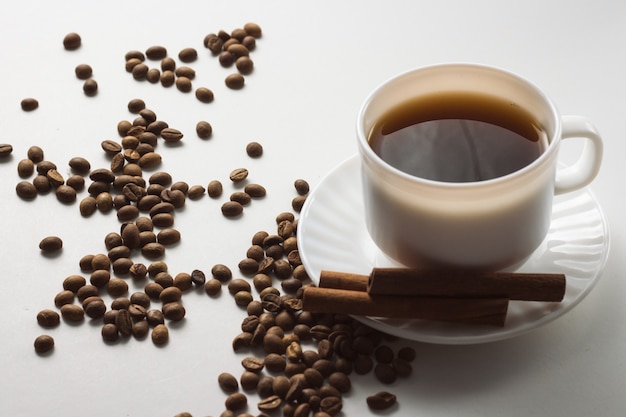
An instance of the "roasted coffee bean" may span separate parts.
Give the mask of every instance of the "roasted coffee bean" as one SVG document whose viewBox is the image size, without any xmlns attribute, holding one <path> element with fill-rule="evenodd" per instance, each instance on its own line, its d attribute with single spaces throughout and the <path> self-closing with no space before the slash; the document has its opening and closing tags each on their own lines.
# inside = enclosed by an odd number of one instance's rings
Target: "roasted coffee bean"
<svg viewBox="0 0 626 417">
<path fill-rule="evenodd" d="M 192 89 L 192 84 L 191 80 L 187 77 L 182 76 L 178 76 L 175 81 L 175 84 L 178 90 L 186 93 L 191 91 Z"/>
<path fill-rule="evenodd" d="M 244 371 L 240 378 L 240 383 L 243 390 L 248 391 L 256 390 L 258 384 L 261 377 L 256 373 L 249 371 Z"/>
<path fill-rule="evenodd" d="M 173 282 L 173 286 L 177 287 L 178 288 L 183 292 L 192 288 L 193 284 L 192 279 L 190 274 L 185 272 L 182 272 L 175 275 Z"/>
<path fill-rule="evenodd" d="M 99 292 L 98 287 L 95 286 L 90 284 L 86 284 L 78 289 L 76 293 L 76 295 L 79 301 L 84 302 L 87 298 L 91 297 L 98 296 Z"/>
<path fill-rule="evenodd" d="M 414 348 L 409 346 L 407 346 L 399 349 L 397 353 L 397 357 L 403 360 L 408 362 L 412 362 L 416 357 L 416 352 Z"/>
<path fill-rule="evenodd" d="M 131 317 L 134 321 L 142 320 L 146 318 L 147 312 L 145 307 L 139 304 L 133 304 L 131 300 L 131 304 L 129 306 L 127 311 L 128 311 Z"/>
<path fill-rule="evenodd" d="M 223 51 L 219 53 L 218 58 L 219 61 L 221 66 L 227 68 L 231 66 L 232 66 L 235 61 L 235 56 L 231 53 L 227 51 Z"/>
<path fill-rule="evenodd" d="M 125 61 L 125 67 L 126 71 L 132 73 L 135 68 L 136 67 L 141 64 L 142 64 L 143 60 L 138 58 L 131 58 Z M 147 65 L 143 65 L 147 70 Z"/>
<path fill-rule="evenodd" d="M 75 67 L 75 74 L 77 78 L 82 80 L 86 80 L 92 76 L 93 71 L 90 65 L 86 64 L 80 64 Z"/>
<path fill-rule="evenodd" d="M 267 333 L 263 339 L 263 345 L 264 349 L 267 354 L 271 353 L 284 354 L 285 352 L 285 346 L 282 337 L 272 333 Z"/>
<path fill-rule="evenodd" d="M 60 324 L 60 316 L 56 311 L 48 309 L 44 309 L 39 312 L 36 317 L 39 325 L 46 328 L 55 327 Z"/>
<path fill-rule="evenodd" d="M 7 143 L 0 143 L 0 158 L 4 158 L 10 155 L 13 151 L 13 146 Z M 19 172 L 19 168 L 18 166 L 18 170 Z M 34 165 L 33 168 L 34 170 Z"/>
<path fill-rule="evenodd" d="M 395 404 L 397 399 L 395 395 L 388 392 L 382 391 L 367 397 L 366 400 L 368 407 L 373 410 L 383 410 L 387 409 L 391 407 Z"/>
<path fill-rule="evenodd" d="M 390 346 L 384 345 L 382 345 L 377 347 L 374 353 L 375 358 L 377 362 L 381 363 L 390 364 L 394 358 L 394 353 Z"/>
<path fill-rule="evenodd" d="M 386 384 L 391 384 L 396 381 L 397 377 L 397 373 L 391 365 L 387 363 L 377 363 L 374 368 L 374 373 L 376 377 L 381 383 Z"/>
<path fill-rule="evenodd" d="M 58 200 L 63 203 L 74 203 L 77 197 L 77 193 L 75 189 L 67 185 L 62 184 L 57 187 L 55 193 Z"/>
<path fill-rule="evenodd" d="M 167 55 L 167 49 L 164 47 L 159 45 L 155 45 L 146 49 L 145 54 L 146 57 L 151 60 L 160 60 L 166 57 Z"/>
<path fill-rule="evenodd" d="M 66 184 L 78 192 L 83 190 L 85 186 L 85 181 L 83 177 L 79 175 L 72 175 L 66 180 Z"/>
<path fill-rule="evenodd" d="M 218 375 L 218 383 L 224 392 L 229 393 L 233 393 L 237 391 L 239 387 L 239 384 L 237 380 L 232 374 L 224 372 Z"/>
<path fill-rule="evenodd" d="M 280 408 L 282 404 L 282 399 L 277 395 L 272 395 L 263 399 L 257 403 L 257 407 L 259 411 L 266 412 L 270 413 Z"/>
<path fill-rule="evenodd" d="M 244 191 L 246 194 L 253 198 L 261 198 L 266 196 L 266 189 L 262 186 L 259 184 L 249 184 L 245 186 Z"/>
<path fill-rule="evenodd" d="M 253 158 L 257 158 L 262 156 L 263 152 L 263 147 L 259 142 L 254 141 L 250 142 L 246 145 L 246 152 L 249 157 Z"/>
<path fill-rule="evenodd" d="M 158 272 L 154 278 L 154 282 L 159 284 L 160 285 L 164 288 L 168 288 L 173 286 L 174 282 L 173 277 L 171 274 L 166 271 L 162 272 Z"/>
<path fill-rule="evenodd" d="M 252 294 L 248 291 L 238 291 L 234 296 L 235 304 L 242 307 L 246 307 L 253 299 L 253 298 Z"/>
<path fill-rule="evenodd" d="M 35 169 L 35 165 L 33 161 L 29 159 L 23 159 L 18 162 L 17 169 L 18 175 L 22 178 L 28 178 L 34 173 Z M 12 150 L 12 148 L 7 152 L 7 146 L 11 145 L 0 145 L 0 157 L 4 155 L 5 156 L 9 155 Z"/>
<path fill-rule="evenodd" d="M 34 184 L 28 181 L 20 181 L 16 186 L 16 192 L 19 197 L 23 199 L 28 200 L 34 199 L 37 195 L 38 191 Z"/>
<path fill-rule="evenodd" d="M 179 231 L 175 229 L 170 228 L 166 228 L 158 232 L 157 237 L 157 242 L 163 245 L 171 245 L 179 242 L 181 237 Z"/>
<path fill-rule="evenodd" d="M 49 236 L 42 239 L 39 244 L 39 247 L 42 252 L 53 252 L 62 249 L 63 243 L 62 239 L 56 236 Z"/>
<path fill-rule="evenodd" d="M 206 190 L 203 186 L 199 185 L 194 185 L 189 188 L 188 192 L 188 196 L 191 200 L 195 200 L 199 199 L 203 197 L 206 191 Z"/>
<path fill-rule="evenodd" d="M 101 330 L 101 335 L 102 337 L 105 342 L 114 342 L 118 340 L 119 338 L 119 332 L 117 326 L 113 323 L 108 323 L 104 324 Z"/>
<path fill-rule="evenodd" d="M 149 152 L 142 155 L 137 164 L 144 169 L 151 169 L 156 167 L 161 164 L 162 159 L 161 155 L 155 152 Z"/>
<path fill-rule="evenodd" d="M 199 121 L 196 125 L 196 132 L 199 138 L 203 139 L 207 139 L 211 137 L 212 135 L 212 127 L 210 123 L 206 121 Z"/>
<path fill-rule="evenodd" d="M 221 285 L 222 285 L 220 281 L 214 278 L 212 278 L 207 281 L 204 286 L 206 294 L 210 296 L 214 296 L 220 293 L 221 291 Z"/>
<path fill-rule="evenodd" d="M 238 90 L 243 88 L 245 83 L 245 79 L 244 78 L 241 74 L 236 73 L 228 75 L 225 79 L 225 83 L 228 88 Z"/>
<path fill-rule="evenodd" d="M 159 324 L 154 327 L 152 331 L 151 338 L 154 344 L 160 346 L 166 344 L 169 339 L 169 332 L 167 327 L 163 324 Z"/>
<path fill-rule="evenodd" d="M 209 182 L 207 189 L 208 195 L 213 198 L 217 198 L 221 196 L 223 189 L 221 182 L 217 180 L 213 180 Z M 232 211 L 232 208 L 227 209 Z M 241 208 L 241 211 L 243 211 L 243 208 Z"/>
<path fill-rule="evenodd" d="M 249 52 L 248 50 L 243 44 L 239 43 L 231 43 L 233 44 L 227 46 L 226 50 L 232 54 L 237 60 L 242 57 L 247 57 L 249 56 Z"/>
<path fill-rule="evenodd" d="M 100 300 L 95 300 L 90 302 L 84 307 L 84 311 L 86 315 L 93 319 L 98 319 L 103 317 L 106 310 L 106 306 L 104 302 Z"/>
<path fill-rule="evenodd" d="M 63 284 L 63 289 L 71 291 L 75 293 L 82 287 L 86 284 L 86 280 L 83 276 L 79 275 L 69 275 L 64 279 Z"/>
<path fill-rule="evenodd" d="M 110 272 L 107 270 L 96 270 L 91 273 L 90 278 L 90 284 L 98 288 L 102 288 L 108 285 L 108 283 L 110 280 Z"/>
<path fill-rule="evenodd" d="M 148 310 L 146 313 L 146 319 L 150 326 L 154 327 L 159 324 L 164 324 L 164 320 L 165 320 L 164 316 L 161 310 L 153 309 L 152 310 Z"/>
<path fill-rule="evenodd" d="M 176 129 L 168 127 L 163 129 L 161 132 L 161 136 L 166 142 L 171 143 L 177 142 L 181 140 L 183 138 L 183 134 L 177 129 Z"/>
<path fill-rule="evenodd" d="M 231 269 L 227 266 L 223 264 L 216 264 L 211 268 L 211 272 L 212 276 L 222 282 L 226 282 L 230 281 L 232 277 L 232 273 Z"/>
<path fill-rule="evenodd" d="M 292 207 L 296 212 L 300 212 L 306 200 L 306 196 L 298 196 L 292 199 Z"/>
<path fill-rule="evenodd" d="M 343 394 L 348 392 L 351 388 L 351 382 L 349 378 L 346 374 L 339 372 L 332 372 L 328 377 L 328 381 L 330 385 L 336 388 Z"/>
<path fill-rule="evenodd" d="M 252 356 L 248 356 L 243 359 L 241 363 L 244 369 L 251 372 L 258 373 L 262 371 L 265 365 L 264 359 Z"/>
<path fill-rule="evenodd" d="M 36 164 L 44 160 L 44 152 L 42 148 L 38 146 L 34 145 L 29 147 L 27 151 L 27 158 Z M 12 146 L 10 145 L 2 145 L 5 146 Z"/>
<path fill-rule="evenodd" d="M 65 320 L 73 322 L 78 322 L 84 320 L 84 311 L 82 307 L 78 305 L 72 304 L 66 304 L 60 307 L 60 312 L 61 310 L 61 315 Z"/>
<path fill-rule="evenodd" d="M 146 108 L 146 104 L 145 101 L 139 98 L 135 98 L 130 100 L 127 105 L 128 111 L 135 114 L 139 114 L 140 111 Z"/>
<path fill-rule="evenodd" d="M 402 358 L 397 357 L 392 360 L 391 365 L 395 372 L 397 376 L 402 377 L 407 377 L 411 375 L 412 371 L 412 367 L 410 363 Z"/>
<path fill-rule="evenodd" d="M 229 175 L 230 180 L 235 183 L 241 182 L 247 178 L 249 173 L 247 169 L 243 168 L 237 168 L 232 171 Z"/>
<path fill-rule="evenodd" d="M 241 203 L 234 201 L 229 201 L 225 203 L 221 206 L 221 208 L 222 214 L 226 217 L 236 217 L 240 216 L 243 212 L 243 207 Z"/>
<path fill-rule="evenodd" d="M 195 95 L 197 99 L 201 102 L 206 103 L 210 103 L 214 101 L 214 95 L 213 91 L 208 88 L 204 87 L 200 87 L 195 90 Z"/>
<path fill-rule="evenodd" d="M 121 207 L 117 211 L 117 216 L 118 220 L 122 222 L 126 222 L 131 221 L 137 218 L 139 214 L 139 209 L 134 205 L 127 204 Z"/>
<path fill-rule="evenodd" d="M 65 49 L 68 50 L 75 50 L 79 48 L 81 46 L 82 40 L 79 34 L 74 32 L 73 32 L 66 34 L 63 40 L 63 44 Z"/>
<path fill-rule="evenodd" d="M 113 155 L 122 151 L 122 148 L 121 144 L 112 140 L 105 140 L 101 142 L 101 147 L 107 154 L 112 155 Z"/>
<path fill-rule="evenodd" d="M 330 397 L 325 397 L 321 399 L 320 406 L 320 410 L 327 413 L 332 416 L 336 415 L 341 411 L 342 407 L 342 402 L 341 397 L 329 396 Z"/>
<path fill-rule="evenodd" d="M 256 47 L 256 38 L 252 36 L 248 35 L 246 36 L 245 36 L 241 42 L 249 51 L 253 51 Z"/>
<path fill-rule="evenodd" d="M 141 320 L 139 321 L 133 322 L 132 329 L 132 335 L 137 339 L 142 339 L 146 338 L 149 333 L 150 329 L 150 327 L 147 321 L 145 320 Z"/>
<path fill-rule="evenodd" d="M 39 104 L 39 102 L 34 98 L 24 98 L 21 102 L 21 107 L 23 111 L 32 111 L 38 108 Z"/>
<path fill-rule="evenodd" d="M 304 402 L 297 405 L 294 411 L 293 417 L 307 417 L 310 415 L 311 407 L 308 402 Z"/>
<path fill-rule="evenodd" d="M 74 303 L 75 293 L 69 290 L 65 290 L 60 292 L 55 296 L 54 301 L 55 305 L 59 308 L 66 304 L 70 304 Z"/>
<path fill-rule="evenodd" d="M 86 79 L 83 85 L 83 89 L 84 93 L 88 96 L 92 96 L 96 95 L 98 90 L 98 86 L 97 82 L 93 79 Z"/>
<path fill-rule="evenodd" d="M 146 74 L 145 77 L 147 81 L 153 84 L 155 84 L 159 82 L 160 81 L 161 73 L 159 69 L 157 68 L 150 68 Z"/>
<path fill-rule="evenodd" d="M 236 67 L 239 72 L 244 75 L 247 75 L 253 72 L 254 64 L 252 60 L 246 55 L 242 55 L 237 58 L 235 62 Z M 240 45 L 242 46 L 241 50 L 248 50 L 244 45 Z M 233 53 L 234 56 L 238 54 L 234 53 L 229 49 L 229 52 Z"/>
<path fill-rule="evenodd" d="M 128 284 L 123 279 L 117 278 L 111 278 L 107 285 L 107 290 L 110 295 L 114 297 L 118 297 L 128 292 Z"/>
<path fill-rule="evenodd" d="M 225 406 L 227 410 L 234 411 L 238 411 L 246 407 L 247 403 L 247 398 L 245 394 L 237 392 L 231 394 L 226 398 L 225 402 Z"/>
<path fill-rule="evenodd" d="M 49 180 L 47 176 L 45 175 L 37 174 L 33 179 L 32 184 L 35 188 L 38 193 L 43 194 L 47 193 L 52 189 L 52 185 Z"/>
<path fill-rule="evenodd" d="M 272 388 L 275 395 L 284 400 L 289 389 L 291 384 L 288 378 L 282 375 L 277 375 L 274 379 Z"/>
<path fill-rule="evenodd" d="M 164 70 L 162 74 L 161 75 L 159 80 L 162 86 L 167 87 L 174 85 L 176 78 L 176 77 L 173 70 Z"/>
<path fill-rule="evenodd" d="M 120 309 L 116 319 L 116 326 L 121 336 L 130 336 L 132 333 L 132 321 L 131 316 L 128 310 L 124 309 Z"/>
<path fill-rule="evenodd" d="M 45 176 L 49 170 L 54 169 L 56 170 L 57 168 L 56 164 L 50 161 L 45 160 L 38 163 L 37 162 L 36 169 L 38 174 L 43 175 Z"/>
<path fill-rule="evenodd" d="M 183 305 L 179 302 L 171 302 L 164 305 L 162 309 L 165 318 L 172 321 L 179 321 L 183 319 L 186 314 L 186 310 Z M 170 288 L 176 288 L 175 286 Z"/>
<path fill-rule="evenodd" d="M 249 204 L 251 200 L 251 196 L 245 192 L 240 191 L 236 191 L 231 194 L 229 198 L 232 202 L 233 201 L 240 203 L 243 207 L 244 206 Z"/>
<path fill-rule="evenodd" d="M 34 343 L 34 347 L 35 351 L 39 354 L 43 354 L 51 351 L 54 347 L 54 340 L 52 336 L 46 335 L 40 335 L 35 339 Z"/>
<path fill-rule="evenodd" d="M 247 34 L 254 37 L 255 38 L 260 38 L 262 35 L 262 30 L 261 28 L 258 24 L 251 22 L 245 24 L 243 28 Z"/>
<path fill-rule="evenodd" d="M 232 343 L 232 347 L 234 351 L 236 351 L 242 348 L 251 346 L 250 345 L 253 337 L 252 333 L 244 332 L 238 335 L 233 339 Z"/>
<path fill-rule="evenodd" d="M 266 369 L 270 372 L 278 373 L 284 371 L 286 365 L 286 361 L 284 357 L 280 354 L 275 353 L 267 354 L 264 361 Z"/>
<path fill-rule="evenodd" d="M 182 292 L 179 288 L 174 286 L 169 286 L 171 287 L 164 288 L 159 295 L 159 298 L 163 304 L 165 304 L 179 301 L 182 297 Z"/>
</svg>

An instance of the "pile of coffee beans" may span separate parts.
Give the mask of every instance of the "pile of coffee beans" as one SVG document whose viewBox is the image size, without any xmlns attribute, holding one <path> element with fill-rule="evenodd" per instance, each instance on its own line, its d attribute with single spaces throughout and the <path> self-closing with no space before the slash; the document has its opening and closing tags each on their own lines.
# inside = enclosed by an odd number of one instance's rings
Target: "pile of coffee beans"
<svg viewBox="0 0 626 417">
<path fill-rule="evenodd" d="M 136 118 L 117 122 L 118 139 L 102 139 L 100 147 L 110 162 L 108 167 L 94 168 L 88 160 L 76 155 L 67 162 L 71 174 L 66 180 L 55 163 L 45 160 L 44 149 L 32 145 L 17 166 L 19 180 L 15 193 L 26 201 L 53 192 L 62 204 L 74 204 L 79 193 L 87 192 L 80 200 L 79 211 L 83 218 L 115 210 L 118 226 L 103 237 L 104 250 L 100 253 L 86 254 L 78 261 L 81 273 L 66 276 L 53 300 L 56 309 L 45 308 L 37 313 L 37 322 L 43 328 L 54 328 L 64 322 L 75 323 L 101 321 L 101 339 L 108 345 L 125 339 L 148 340 L 160 348 L 168 344 L 171 324 L 187 317 L 183 299 L 200 287 L 209 298 L 219 296 L 225 286 L 235 303 L 246 312 L 231 341 L 233 351 L 244 355 L 240 370 L 224 371 L 215 377 L 225 396 L 222 417 L 253 415 L 246 410 L 257 408 L 261 417 L 280 414 L 286 417 L 325 417 L 339 414 L 343 407 L 343 397 L 352 391 L 352 376 L 372 374 L 380 383 L 388 385 L 411 374 L 416 352 L 411 346 L 393 349 L 394 338 L 373 329 L 347 315 L 319 314 L 302 310 L 302 295 L 305 287 L 313 285 L 301 261 L 298 250 L 298 215 L 311 189 L 306 179 L 296 179 L 293 183 L 294 194 L 290 210 L 275 215 L 275 230 L 255 232 L 236 269 L 238 276 L 226 264 L 214 264 L 210 270 L 171 271 L 163 259 L 167 248 L 181 241 L 181 234 L 174 226 L 176 213 L 185 207 L 188 199 L 221 198 L 225 188 L 218 179 L 207 180 L 207 186 L 174 181 L 170 173 L 158 170 L 163 158 L 156 150 L 160 142 L 175 143 L 183 139 L 183 133 L 157 117 L 141 98 L 128 101 L 127 109 Z M 241 88 L 253 65 L 249 56 L 261 34 L 261 27 L 249 22 L 242 29 L 206 35 L 204 44 L 225 68 L 235 64 L 239 72 L 226 78 L 230 88 Z M 143 52 L 131 51 L 126 54 L 126 69 L 137 79 L 190 91 L 195 72 L 189 66 L 179 66 L 163 46 L 152 46 Z M 267 196 L 265 187 L 250 181 L 250 173 L 246 167 L 237 167 L 227 175 L 236 189 L 221 206 L 222 215 L 237 219 L 252 200 Z M 381 390 L 367 397 L 367 404 L 373 411 L 393 408 L 397 400 L 394 394 Z M 50 335 L 44 334 L 35 339 L 34 347 L 37 354 L 51 354 L 56 343 Z M 59 251 L 63 245 L 61 237 L 49 236 L 40 240 L 39 249 L 45 253 Z M 184 48 L 177 55 L 179 61 L 186 64 L 196 61 L 198 54 L 194 48 Z M 261 158 L 264 146 L 251 140 L 245 150 L 249 158 Z M 67 50 L 75 50 L 81 46 L 81 37 L 74 33 L 66 36 L 63 43 Z M 203 120 L 196 125 L 197 136 L 207 140 L 212 135 L 212 126 Z M 92 69 L 81 63 L 75 69 L 78 79 L 91 80 Z M 196 98 L 205 103 L 213 101 L 211 89 L 196 88 Z M 12 145 L 0 145 L 0 158 L 12 154 Z M 22 101 L 24 110 L 37 108 L 36 99 Z M 160 60 L 160 69 L 147 67 L 146 60 Z M 258 398 L 256 407 L 248 401 L 251 394 Z M 192 417 L 188 412 L 182 412 L 176 417 Z"/>
</svg>

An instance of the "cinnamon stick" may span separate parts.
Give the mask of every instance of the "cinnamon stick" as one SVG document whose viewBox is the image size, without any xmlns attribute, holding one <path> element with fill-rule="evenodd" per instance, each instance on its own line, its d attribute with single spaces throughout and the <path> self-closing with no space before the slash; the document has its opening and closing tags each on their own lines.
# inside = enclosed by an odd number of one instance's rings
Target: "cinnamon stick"
<svg viewBox="0 0 626 417">
<path fill-rule="evenodd" d="M 369 276 L 352 273 L 338 272 L 334 271 L 322 270 L 320 276 L 318 286 L 324 288 L 342 289 L 356 291 L 367 291 L 368 286 Z"/>
<path fill-rule="evenodd" d="M 304 289 L 302 310 L 322 313 L 347 314 L 378 317 L 435 320 L 440 321 L 498 326 L 503 326 L 505 321 L 508 307 L 508 299 L 504 297 L 490 298 L 454 298 L 404 296 L 371 295 L 366 292 L 341 289 L 324 288 L 311 286 Z"/>
<path fill-rule="evenodd" d="M 393 268 L 374 268 L 369 277 L 367 291 L 373 295 L 417 295 L 451 297 L 488 297 L 501 296 L 513 300 L 536 301 L 562 301 L 566 287 L 565 274 L 536 273 L 492 272 L 456 271 L 427 271 L 411 269 Z"/>
</svg>

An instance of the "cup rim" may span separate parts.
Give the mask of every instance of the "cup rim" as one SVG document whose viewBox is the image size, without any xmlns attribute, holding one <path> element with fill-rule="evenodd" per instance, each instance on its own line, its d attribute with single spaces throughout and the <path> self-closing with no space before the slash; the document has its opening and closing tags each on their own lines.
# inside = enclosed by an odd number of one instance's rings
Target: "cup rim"
<svg viewBox="0 0 626 417">
<path fill-rule="evenodd" d="M 537 85 L 526 78 L 514 72 L 492 65 L 464 62 L 447 62 L 417 67 L 392 76 L 382 82 L 369 93 L 359 110 L 356 121 L 357 139 L 361 154 L 366 156 L 368 160 L 390 173 L 412 183 L 442 188 L 464 189 L 490 187 L 522 176 L 531 171 L 535 170 L 537 166 L 544 164 L 557 150 L 561 137 L 562 124 L 560 115 L 553 101 Z M 366 111 L 376 95 L 390 83 L 414 73 L 441 68 L 452 68 L 450 67 L 471 68 L 499 72 L 518 80 L 534 91 L 536 95 L 542 99 L 549 109 L 554 123 L 554 130 L 550 136 L 548 146 L 542 154 L 531 163 L 511 173 L 498 177 L 486 180 L 462 182 L 451 182 L 434 180 L 411 175 L 389 164 L 372 150 L 363 127 L 363 119 Z"/>
</svg>

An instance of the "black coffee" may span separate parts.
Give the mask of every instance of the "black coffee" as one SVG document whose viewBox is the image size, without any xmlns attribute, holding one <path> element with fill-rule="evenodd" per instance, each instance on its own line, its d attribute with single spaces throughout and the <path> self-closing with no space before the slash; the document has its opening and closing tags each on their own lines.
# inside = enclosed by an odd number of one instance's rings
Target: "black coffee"
<svg viewBox="0 0 626 417">
<path fill-rule="evenodd" d="M 511 102 L 493 96 L 466 92 L 443 92 L 419 97 L 396 106 L 379 119 L 370 132 L 369 139 L 370 146 L 387 163 L 409 174 L 427 179 L 446 182 L 467 182 L 488 180 L 512 173 L 528 165 L 540 156 L 547 146 L 547 137 L 540 125 L 527 111 Z"/>
</svg>

